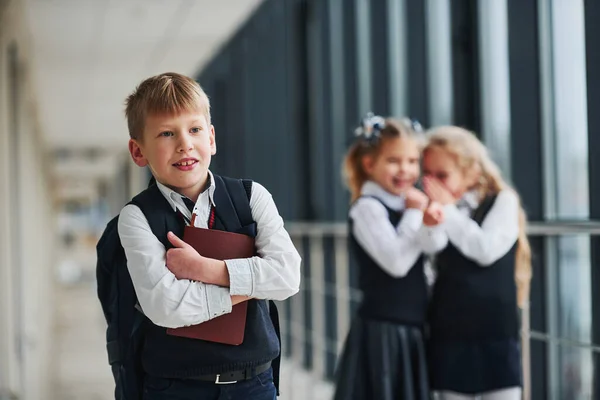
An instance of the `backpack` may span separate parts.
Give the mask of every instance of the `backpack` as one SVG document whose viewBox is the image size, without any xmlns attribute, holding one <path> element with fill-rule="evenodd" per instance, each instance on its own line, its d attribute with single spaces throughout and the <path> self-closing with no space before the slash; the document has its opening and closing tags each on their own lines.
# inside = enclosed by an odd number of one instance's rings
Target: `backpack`
<svg viewBox="0 0 600 400">
<path fill-rule="evenodd" d="M 107 225 L 96 247 L 97 253 L 96 275 L 97 281 L 97 292 L 107 324 L 106 336 L 108 357 L 115 383 L 115 400 L 141 400 L 144 374 L 141 362 L 141 352 L 143 340 L 143 329 L 146 318 L 138 308 L 136 293 L 128 271 L 126 257 L 118 233 L 118 216 L 116 216 Z M 252 181 L 228 178 L 214 175 L 216 187 L 214 200 L 217 205 L 215 212 L 228 228 L 255 226 L 249 204 L 251 195 Z M 167 235 L 164 213 L 158 212 L 141 200 L 147 191 L 152 189 L 155 181 L 151 180 L 148 189 L 137 196 L 129 203 L 138 206 L 145 216 L 154 234 L 160 238 Z M 274 302 L 269 301 L 269 313 L 278 338 L 281 344 L 278 313 Z M 279 357 L 272 362 L 275 387 L 279 395 Z M 218 213 L 219 208 L 226 212 Z"/>
</svg>

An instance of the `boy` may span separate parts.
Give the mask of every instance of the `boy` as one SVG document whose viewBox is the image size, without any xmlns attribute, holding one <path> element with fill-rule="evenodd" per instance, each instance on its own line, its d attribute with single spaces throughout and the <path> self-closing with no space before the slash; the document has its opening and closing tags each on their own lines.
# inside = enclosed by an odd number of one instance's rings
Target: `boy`
<svg viewBox="0 0 600 400">
<path fill-rule="evenodd" d="M 276 399 L 276 393 L 270 364 L 279 354 L 279 344 L 265 302 L 256 299 L 284 300 L 299 291 L 301 260 L 290 238 L 269 192 L 258 183 L 253 183 L 249 200 L 252 217 L 256 224 L 256 248 L 258 257 L 221 261 L 204 257 L 171 232 L 162 238 L 155 235 L 141 209 L 132 203 L 124 207 L 118 220 L 118 231 L 127 259 L 128 268 L 140 306 L 149 321 L 145 330 L 142 357 L 144 372 L 144 399 L 242 399 L 249 400 Z M 155 197 L 164 196 L 171 210 L 196 227 L 207 228 L 210 221 L 214 219 L 216 179 L 222 179 L 209 171 L 211 158 L 216 152 L 215 131 L 211 124 L 209 100 L 198 84 L 190 78 L 174 73 L 166 73 L 146 79 L 126 100 L 126 113 L 130 135 L 129 150 L 134 163 L 141 167 L 148 166 L 156 180 Z M 198 324 L 230 312 L 233 305 L 249 300 L 244 342 L 239 347 L 167 335 L 166 329 Z"/>
</svg>

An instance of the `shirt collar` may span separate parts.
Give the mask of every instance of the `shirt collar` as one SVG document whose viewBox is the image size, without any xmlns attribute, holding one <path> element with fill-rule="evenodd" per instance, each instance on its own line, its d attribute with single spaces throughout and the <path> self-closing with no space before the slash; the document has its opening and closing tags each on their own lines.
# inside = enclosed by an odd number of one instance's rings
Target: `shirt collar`
<svg viewBox="0 0 600 400">
<path fill-rule="evenodd" d="M 157 181 L 156 183 L 159 189 L 163 195 L 167 200 L 172 207 L 174 211 L 177 211 L 177 205 L 182 206 L 186 209 L 185 205 L 182 200 L 183 196 L 180 194 L 161 183 Z M 210 181 L 210 186 L 206 190 L 202 192 L 198 198 L 199 201 L 202 196 L 202 194 L 208 192 L 208 196 L 211 203 L 213 207 L 215 206 L 214 199 L 214 192 L 216 187 L 215 182 L 214 176 L 210 170 L 208 170 L 208 177 Z"/>
<path fill-rule="evenodd" d="M 393 210 L 398 211 L 405 209 L 405 200 L 404 196 L 398 196 L 390 193 L 383 189 L 380 185 L 373 181 L 366 181 L 363 185 L 361 189 L 361 195 L 377 197 L 379 199 L 388 207 Z"/>
</svg>

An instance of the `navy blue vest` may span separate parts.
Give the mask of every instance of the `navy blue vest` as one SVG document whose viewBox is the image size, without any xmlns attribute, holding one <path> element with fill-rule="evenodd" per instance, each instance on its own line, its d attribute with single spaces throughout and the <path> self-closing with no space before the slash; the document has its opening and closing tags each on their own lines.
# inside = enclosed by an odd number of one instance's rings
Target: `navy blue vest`
<svg viewBox="0 0 600 400">
<path fill-rule="evenodd" d="M 457 340 L 517 338 L 519 330 L 515 275 L 515 259 L 517 243 L 502 257 L 490 266 L 483 267 L 467 258 L 450 243 L 446 249 L 436 256 L 436 262 L 438 273 L 430 306 L 430 325 L 432 338 Z M 479 207 L 473 214 L 472 219 L 480 225 L 491 208 L 496 197 L 492 196 L 484 199 Z"/>
<path fill-rule="evenodd" d="M 243 343 L 238 346 L 228 345 L 167 335 L 166 328 L 158 326 L 148 320 L 145 327 L 145 336 L 142 354 L 143 369 L 150 375 L 168 378 L 192 378 L 199 375 L 228 372 L 259 365 L 275 359 L 280 351 L 278 339 L 269 314 L 268 303 L 263 300 L 250 300 L 248 306 L 246 326 Z M 165 233 L 170 230 L 182 238 L 185 222 L 173 209 L 155 184 L 135 197 L 134 202 L 146 205 L 164 218 L 166 227 Z M 158 238 L 168 250 L 172 247 L 165 234 Z M 215 220 L 214 229 L 226 230 L 218 216 Z M 215 202 L 218 210 L 219 204 L 217 193 L 215 193 Z"/>
<path fill-rule="evenodd" d="M 363 318 L 390 321 L 403 324 L 421 326 L 425 323 L 427 305 L 427 285 L 425 279 L 422 255 L 412 267 L 406 276 L 399 278 L 393 278 L 378 265 L 358 243 L 352 232 L 353 222 L 350 218 L 350 248 L 357 261 L 359 268 L 359 287 L 363 294 L 363 300 L 358 311 Z M 389 208 L 382 203 L 388 212 L 390 223 L 396 228 L 403 214 Z"/>
</svg>

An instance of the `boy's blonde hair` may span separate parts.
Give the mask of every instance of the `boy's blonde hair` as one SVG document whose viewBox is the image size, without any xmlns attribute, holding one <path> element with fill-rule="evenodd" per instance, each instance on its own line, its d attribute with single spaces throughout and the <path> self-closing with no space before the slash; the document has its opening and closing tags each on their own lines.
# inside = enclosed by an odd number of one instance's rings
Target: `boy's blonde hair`
<svg viewBox="0 0 600 400">
<path fill-rule="evenodd" d="M 187 112 L 200 111 L 206 118 L 210 126 L 210 104 L 207 95 L 196 81 L 184 75 L 169 72 L 151 77 L 143 81 L 126 100 L 126 107 L 125 111 L 130 137 L 137 140 L 142 140 L 147 116 L 154 114 L 172 115 Z"/>
<path fill-rule="evenodd" d="M 375 138 L 367 138 L 361 135 L 349 149 L 344 159 L 342 172 L 344 180 L 351 193 L 351 203 L 360 197 L 362 185 L 369 179 L 367 172 L 364 170 L 363 159 L 367 156 L 377 156 L 385 143 L 391 139 L 400 138 L 407 138 L 414 139 L 419 145 L 419 149 L 421 148 L 419 137 L 410 125 L 410 121 L 406 122 L 390 118 L 385 118 L 382 128 L 377 130 Z"/>
<path fill-rule="evenodd" d="M 440 148 L 454 157 L 459 167 L 465 171 L 477 171 L 480 177 L 476 184 L 470 189 L 477 190 L 481 199 L 489 195 L 495 195 L 505 189 L 515 191 L 503 179 L 500 170 L 490 157 L 486 148 L 473 133 L 460 127 L 444 126 L 431 130 L 428 134 L 428 140 L 423 153 L 432 148 Z M 517 287 L 517 299 L 519 307 L 525 306 L 529 298 L 530 281 L 532 277 L 531 256 L 531 248 L 526 233 L 527 217 L 521 205 L 519 215 L 519 233 L 515 267 L 515 276 Z"/>
</svg>

